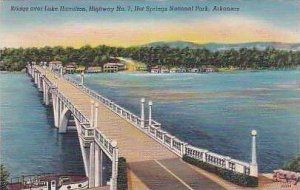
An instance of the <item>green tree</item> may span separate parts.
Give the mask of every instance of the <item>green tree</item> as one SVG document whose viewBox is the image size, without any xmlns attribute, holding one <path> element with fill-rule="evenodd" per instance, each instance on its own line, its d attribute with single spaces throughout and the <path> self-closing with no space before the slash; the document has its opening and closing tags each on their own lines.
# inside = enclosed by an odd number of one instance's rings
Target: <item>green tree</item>
<svg viewBox="0 0 300 190">
<path fill-rule="evenodd" d="M 0 189 L 3 190 L 8 190 L 8 189 L 9 173 L 6 169 L 2 163 L 0 166 Z"/>
</svg>

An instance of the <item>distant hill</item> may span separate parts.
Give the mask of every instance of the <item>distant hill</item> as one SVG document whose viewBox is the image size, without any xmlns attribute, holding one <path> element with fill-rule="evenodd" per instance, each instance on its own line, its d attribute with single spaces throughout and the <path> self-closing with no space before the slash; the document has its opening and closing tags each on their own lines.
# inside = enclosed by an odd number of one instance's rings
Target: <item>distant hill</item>
<svg viewBox="0 0 300 190">
<path fill-rule="evenodd" d="M 173 41 L 169 42 L 163 41 L 159 41 L 157 42 L 153 42 L 148 44 L 142 45 L 148 47 L 153 47 L 168 46 L 172 48 L 184 48 L 188 47 L 192 49 L 206 48 L 207 49 L 212 51 L 216 51 L 232 49 L 250 48 L 250 49 L 255 47 L 256 48 L 260 50 L 264 50 L 268 47 L 272 47 L 276 49 L 289 50 L 296 51 L 300 51 L 300 43 L 292 43 L 272 42 L 259 42 L 239 43 L 233 44 L 219 43 L 215 43 L 199 44 L 191 42 L 183 41 Z"/>
</svg>

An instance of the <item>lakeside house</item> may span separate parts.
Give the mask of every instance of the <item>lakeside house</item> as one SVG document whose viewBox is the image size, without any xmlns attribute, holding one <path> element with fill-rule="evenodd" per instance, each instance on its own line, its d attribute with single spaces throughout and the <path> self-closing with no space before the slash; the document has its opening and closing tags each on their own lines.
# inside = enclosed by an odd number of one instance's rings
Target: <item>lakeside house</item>
<svg viewBox="0 0 300 190">
<path fill-rule="evenodd" d="M 170 73 L 170 71 L 167 67 L 163 66 L 161 68 L 161 73 Z"/>
<path fill-rule="evenodd" d="M 86 68 L 83 66 L 78 66 L 75 70 L 76 73 L 80 73 L 85 72 Z"/>
<path fill-rule="evenodd" d="M 155 66 L 151 66 L 150 68 L 150 72 L 153 73 L 161 73 L 161 67 L 157 65 Z"/>
<path fill-rule="evenodd" d="M 186 73 L 187 72 L 186 69 L 181 67 L 181 68 L 174 67 L 170 69 L 170 73 Z"/>
<path fill-rule="evenodd" d="M 136 66 L 136 71 L 148 71 L 148 67 L 144 64 L 141 64 Z"/>
<path fill-rule="evenodd" d="M 52 69 L 58 69 L 62 67 L 62 62 L 60 61 L 53 61 L 49 62 L 49 68 Z"/>
<path fill-rule="evenodd" d="M 102 72 L 102 67 L 98 66 L 90 66 L 92 67 L 88 67 L 86 71 L 88 73 L 98 73 Z"/>
<path fill-rule="evenodd" d="M 215 69 L 211 67 L 208 67 L 203 70 L 203 71 L 207 73 L 211 72 L 215 72 Z"/>
<path fill-rule="evenodd" d="M 200 72 L 200 69 L 198 68 L 191 68 L 190 71 L 192 73 L 196 73 Z"/>
<path fill-rule="evenodd" d="M 67 73 L 71 74 L 74 73 L 76 70 L 76 63 L 74 62 L 70 62 L 72 63 L 68 63 L 65 67 L 66 74 Z"/>
<path fill-rule="evenodd" d="M 104 63 L 103 70 L 103 71 L 108 73 L 112 73 L 124 70 L 126 69 L 125 64 L 121 63 L 106 63 L 105 65 Z"/>
<path fill-rule="evenodd" d="M 202 68 L 202 72 L 208 73 L 213 72 L 217 71 L 216 70 L 214 66 L 203 66 Z"/>
</svg>

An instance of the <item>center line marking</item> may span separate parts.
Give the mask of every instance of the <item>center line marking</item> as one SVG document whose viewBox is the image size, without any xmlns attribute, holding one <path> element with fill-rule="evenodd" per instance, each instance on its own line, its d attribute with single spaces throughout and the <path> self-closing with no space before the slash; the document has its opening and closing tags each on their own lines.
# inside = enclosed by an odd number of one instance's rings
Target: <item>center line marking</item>
<svg viewBox="0 0 300 190">
<path fill-rule="evenodd" d="M 195 190 L 193 188 L 186 183 L 175 174 L 166 167 L 161 163 L 157 160 L 153 160 L 158 164 L 169 173 L 178 180 L 185 186 L 190 190 Z"/>
</svg>

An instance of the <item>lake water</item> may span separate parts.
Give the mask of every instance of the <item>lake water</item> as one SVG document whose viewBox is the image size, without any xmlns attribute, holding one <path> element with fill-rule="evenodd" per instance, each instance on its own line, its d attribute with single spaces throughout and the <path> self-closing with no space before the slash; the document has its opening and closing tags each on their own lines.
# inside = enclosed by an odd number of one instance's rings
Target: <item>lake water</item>
<svg viewBox="0 0 300 190">
<path fill-rule="evenodd" d="M 258 162 L 260 171 L 265 172 L 281 167 L 284 163 L 300 153 L 300 71 L 267 71 L 261 72 L 218 73 L 204 74 L 128 74 L 124 73 L 112 74 L 91 74 L 86 76 L 86 85 L 135 113 L 140 114 L 140 97 L 153 101 L 153 118 L 162 124 L 164 129 L 190 144 L 238 159 L 246 161 L 251 161 L 251 140 L 250 131 L 255 128 L 258 132 Z"/>
<path fill-rule="evenodd" d="M 128 74 L 124 73 L 112 74 L 94 74 L 86 75 L 85 81 L 86 85 L 104 95 L 137 114 L 140 112 L 140 97 L 153 101 L 153 118 L 161 123 L 163 128 L 183 140 L 198 147 L 246 161 L 250 161 L 251 140 L 250 131 L 255 128 L 258 132 L 258 162 L 260 171 L 266 172 L 280 167 L 285 162 L 300 153 L 300 71 L 268 71 L 264 72 L 244 72 L 229 74 L 218 73 L 206 74 Z M 51 111 L 42 105 L 40 96 L 36 89 L 25 74 L 9 74 L 0 74 L 0 96 L 1 141 L 0 146 L 1 160 L 14 176 L 26 174 L 49 172 L 60 173 L 72 173 L 83 174 L 84 170 L 78 140 L 76 134 L 58 134 L 53 125 Z"/>
<path fill-rule="evenodd" d="M 25 74 L 16 74 L 8 73 L 6 74 L 0 74 L 0 119 L 1 123 L 0 132 L 0 153 L 1 163 L 5 164 L 11 174 L 11 177 L 16 177 L 22 175 L 49 173 L 61 173 L 84 174 L 83 163 L 80 150 L 78 138 L 75 133 L 65 134 L 58 134 L 56 129 L 54 128 L 52 110 L 46 108 L 42 103 L 42 97 L 34 86 L 29 77 Z"/>
</svg>

